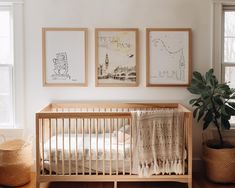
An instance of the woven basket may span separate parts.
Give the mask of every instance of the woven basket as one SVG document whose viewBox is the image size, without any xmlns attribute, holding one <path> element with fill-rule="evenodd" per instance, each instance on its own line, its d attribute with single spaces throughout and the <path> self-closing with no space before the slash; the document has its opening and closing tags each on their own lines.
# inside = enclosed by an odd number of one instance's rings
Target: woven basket
<svg viewBox="0 0 235 188">
<path fill-rule="evenodd" d="M 203 160 L 205 164 L 206 174 L 207 178 L 214 182 L 221 183 L 235 183 L 235 148 L 217 149 L 210 148 L 205 145 L 203 147 Z"/>
<path fill-rule="evenodd" d="M 32 144 L 19 139 L 14 139 L 16 140 L 7 141 L 1 144 L 0 145 L 0 183 L 1 185 L 10 186 L 19 186 L 23 185 L 27 183 L 31 180 L 32 155 Z"/>
</svg>

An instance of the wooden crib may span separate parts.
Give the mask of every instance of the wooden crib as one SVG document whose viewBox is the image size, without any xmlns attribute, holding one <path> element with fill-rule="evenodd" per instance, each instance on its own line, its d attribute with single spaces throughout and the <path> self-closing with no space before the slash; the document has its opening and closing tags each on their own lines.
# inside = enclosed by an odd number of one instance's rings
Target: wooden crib
<svg viewBox="0 0 235 188">
<path fill-rule="evenodd" d="M 108 103 L 92 103 L 54 103 L 47 106 L 43 110 L 36 114 L 36 180 L 37 188 L 41 187 L 39 182 L 69 181 L 88 182 L 113 182 L 115 188 L 119 182 L 173 181 L 178 182 L 187 183 L 189 188 L 192 188 L 192 112 L 182 105 L 177 103 Z M 184 167 L 185 171 L 182 175 L 171 174 L 153 175 L 149 177 L 140 177 L 132 172 L 133 160 L 132 126 L 136 126 L 132 122 L 132 111 L 141 110 L 141 111 L 159 109 L 177 109 L 185 114 L 183 120 L 185 148 L 187 153 Z M 129 132 L 125 132 L 128 126 Z"/>
</svg>

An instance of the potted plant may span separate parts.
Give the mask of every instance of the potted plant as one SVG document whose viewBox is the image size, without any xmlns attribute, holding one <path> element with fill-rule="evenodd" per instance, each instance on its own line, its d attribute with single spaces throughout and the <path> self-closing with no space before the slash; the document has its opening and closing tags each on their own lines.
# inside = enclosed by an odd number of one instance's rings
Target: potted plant
<svg viewBox="0 0 235 188">
<path fill-rule="evenodd" d="M 208 140 L 203 143 L 203 159 L 205 166 L 206 170 L 206 174 L 209 179 L 215 182 L 227 183 L 230 182 L 235 182 L 235 148 L 232 144 L 225 141 L 222 134 L 223 130 L 230 130 L 230 123 L 229 121 L 232 115 L 235 115 L 235 104 L 232 99 L 235 99 L 235 90 L 229 87 L 228 83 L 219 83 L 216 77 L 213 73 L 213 69 L 210 69 L 204 76 L 198 72 L 193 72 L 193 76 L 192 80 L 191 85 L 187 88 L 189 92 L 193 94 L 198 95 L 198 97 L 190 100 L 189 103 L 195 108 L 193 112 L 193 116 L 198 121 L 202 119 L 203 121 L 203 130 L 207 129 L 209 125 L 213 125 L 217 131 L 219 139 L 212 140 Z"/>
</svg>

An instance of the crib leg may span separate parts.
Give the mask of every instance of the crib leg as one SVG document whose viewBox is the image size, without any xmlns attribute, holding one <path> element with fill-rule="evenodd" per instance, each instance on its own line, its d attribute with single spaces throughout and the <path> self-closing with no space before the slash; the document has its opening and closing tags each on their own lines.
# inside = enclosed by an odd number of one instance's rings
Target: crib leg
<svg viewBox="0 0 235 188">
<path fill-rule="evenodd" d="M 36 188 L 40 188 L 40 182 L 38 181 L 36 181 Z"/>
<path fill-rule="evenodd" d="M 188 188 L 192 188 L 192 179 L 189 179 L 188 182 Z"/>
<path fill-rule="evenodd" d="M 114 188 L 117 188 L 117 181 L 114 181 Z"/>
</svg>

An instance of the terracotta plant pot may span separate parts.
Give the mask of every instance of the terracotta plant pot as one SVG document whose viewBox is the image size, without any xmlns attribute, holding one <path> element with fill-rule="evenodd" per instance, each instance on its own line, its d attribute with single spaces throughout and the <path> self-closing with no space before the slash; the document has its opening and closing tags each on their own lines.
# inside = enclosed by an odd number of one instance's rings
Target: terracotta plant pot
<svg viewBox="0 0 235 188">
<path fill-rule="evenodd" d="M 207 178 L 212 181 L 214 182 L 221 183 L 235 183 L 235 148 L 215 149 L 209 147 L 205 144 L 204 143 L 203 150 L 203 159 L 205 167 L 206 173 Z"/>
</svg>

